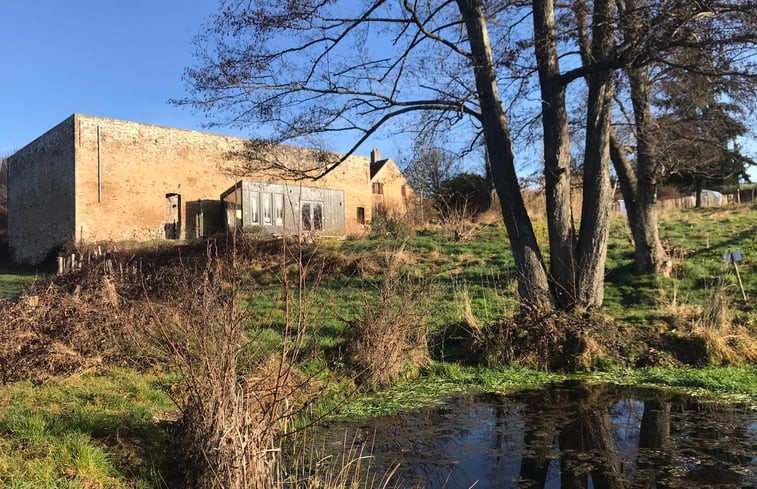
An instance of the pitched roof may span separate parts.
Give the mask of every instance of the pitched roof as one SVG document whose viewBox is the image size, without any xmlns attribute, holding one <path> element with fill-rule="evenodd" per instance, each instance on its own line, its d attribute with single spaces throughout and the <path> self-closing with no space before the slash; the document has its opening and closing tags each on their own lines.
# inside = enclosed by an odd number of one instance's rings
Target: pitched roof
<svg viewBox="0 0 757 489">
<path fill-rule="evenodd" d="M 383 159 L 378 161 L 370 163 L 370 178 L 373 179 L 378 172 L 382 169 L 385 164 L 385 163 L 389 161 L 389 159 Z"/>
</svg>

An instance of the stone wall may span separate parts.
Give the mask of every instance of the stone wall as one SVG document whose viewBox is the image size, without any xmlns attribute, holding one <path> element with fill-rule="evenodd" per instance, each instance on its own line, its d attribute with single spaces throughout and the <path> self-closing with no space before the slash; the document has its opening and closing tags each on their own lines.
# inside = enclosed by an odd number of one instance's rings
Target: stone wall
<svg viewBox="0 0 757 489">
<path fill-rule="evenodd" d="M 372 196 L 373 207 L 383 207 L 389 214 L 393 215 L 404 216 L 408 210 L 408 200 L 411 196 L 412 192 L 404 176 L 394 162 L 390 159 L 387 159 L 372 179 L 372 183 L 382 183 L 383 194 L 378 194 L 374 193 Z M 403 186 L 404 188 L 405 195 L 403 195 Z"/>
<path fill-rule="evenodd" d="M 8 236 L 11 259 L 18 263 L 38 264 L 59 247 L 75 238 L 74 116 L 71 116 L 8 158 Z"/>
<path fill-rule="evenodd" d="M 83 241 L 128 240 L 143 241 L 153 239 L 165 239 L 167 230 L 172 231 L 172 220 L 177 217 L 180 237 L 185 237 L 187 228 L 193 238 L 194 222 L 187 222 L 187 217 L 201 200 L 205 209 L 212 209 L 211 201 L 218 201 L 222 193 L 244 177 L 262 181 L 280 181 L 283 177 L 270 171 L 254 173 L 248 170 L 244 176 L 238 171 L 246 165 L 238 155 L 244 152 L 246 139 L 76 114 L 75 119 L 76 174 L 76 229 Z M 351 158 L 320 180 L 302 182 L 309 186 L 344 189 L 347 233 L 358 231 L 357 207 L 370 209 L 369 158 L 356 156 Z M 314 158 L 312 152 L 300 148 L 284 147 L 292 159 L 301 162 Z M 170 203 L 178 201 L 178 208 L 172 211 Z"/>
<path fill-rule="evenodd" d="M 7 236 L 7 158 L 4 157 L 0 163 L 0 251 L 4 251 L 3 244 Z M 6 256 L 0 257 L 0 261 L 7 260 Z"/>
</svg>

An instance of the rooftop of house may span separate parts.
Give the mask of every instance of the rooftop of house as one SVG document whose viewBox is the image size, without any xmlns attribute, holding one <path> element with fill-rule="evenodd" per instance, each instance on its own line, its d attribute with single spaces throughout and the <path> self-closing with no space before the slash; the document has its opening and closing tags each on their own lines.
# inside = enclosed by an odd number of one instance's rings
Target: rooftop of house
<svg viewBox="0 0 757 489">
<path fill-rule="evenodd" d="M 383 160 L 375 161 L 371 161 L 370 166 L 370 178 L 373 179 L 378 172 L 382 169 L 385 164 L 385 163 L 389 161 L 389 159 L 381 159 Z"/>
</svg>

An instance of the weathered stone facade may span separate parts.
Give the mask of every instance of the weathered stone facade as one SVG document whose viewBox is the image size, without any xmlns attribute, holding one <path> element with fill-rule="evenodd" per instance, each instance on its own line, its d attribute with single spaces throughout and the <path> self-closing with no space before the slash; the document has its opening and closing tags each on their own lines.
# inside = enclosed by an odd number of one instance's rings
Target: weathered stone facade
<svg viewBox="0 0 757 489">
<path fill-rule="evenodd" d="M 8 167 L 8 236 L 11 258 L 16 262 L 36 264 L 44 260 L 48 254 L 62 244 L 73 240 L 76 226 L 75 207 L 75 172 L 74 117 L 71 116 L 7 159 Z"/>
<path fill-rule="evenodd" d="M 374 149 L 371 154 L 371 177 L 372 206 L 374 210 L 378 209 L 382 209 L 390 215 L 405 215 L 408 211 L 408 204 L 411 200 L 413 196 L 412 192 L 405 178 L 395 163 L 390 159 L 380 159 L 380 154 L 378 150 Z"/>
<path fill-rule="evenodd" d="M 13 261 L 39 264 L 50 252 L 68 242 L 133 241 L 165 239 L 169 229 L 176 229 L 181 239 L 206 234 L 196 223 L 197 209 L 220 214 L 220 195 L 240 179 L 237 169 L 246 166 L 239 154 L 244 153 L 246 139 L 105 118 L 74 114 L 9 158 L 9 242 Z M 345 225 L 347 234 L 362 231 L 361 216 L 365 223 L 370 222 L 373 205 L 369 157 L 353 156 L 318 181 L 303 181 L 304 186 L 344 189 Z M 318 159 L 314 151 L 292 147 L 281 147 L 287 157 L 300 163 Z M 286 177 L 268 171 L 243 175 L 260 181 L 281 182 Z"/>
</svg>

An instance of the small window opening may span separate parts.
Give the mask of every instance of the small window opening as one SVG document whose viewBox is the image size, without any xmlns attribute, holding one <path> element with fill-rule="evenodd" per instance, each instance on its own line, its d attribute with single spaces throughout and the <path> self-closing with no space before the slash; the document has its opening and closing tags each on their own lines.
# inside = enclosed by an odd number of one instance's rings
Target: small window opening
<svg viewBox="0 0 757 489">
<path fill-rule="evenodd" d="M 322 204 L 318 203 L 313 203 L 313 217 L 312 221 L 313 225 L 313 230 L 319 231 L 323 229 L 323 208 Z"/>
<path fill-rule="evenodd" d="M 363 207 L 357 207 L 357 218 L 358 224 L 365 224 L 365 208 Z"/>
<path fill-rule="evenodd" d="M 250 192 L 250 210 L 251 214 L 250 219 L 250 223 L 253 225 L 260 225 L 259 206 L 259 196 L 257 192 Z"/>
<path fill-rule="evenodd" d="M 272 207 L 272 197 L 270 193 L 263 193 L 262 196 L 263 220 L 263 225 L 272 225 L 272 213 L 273 215 Z"/>
<path fill-rule="evenodd" d="M 274 197 L 275 215 L 275 225 L 279 226 L 283 225 L 284 207 L 284 195 L 276 193 Z"/>
</svg>

